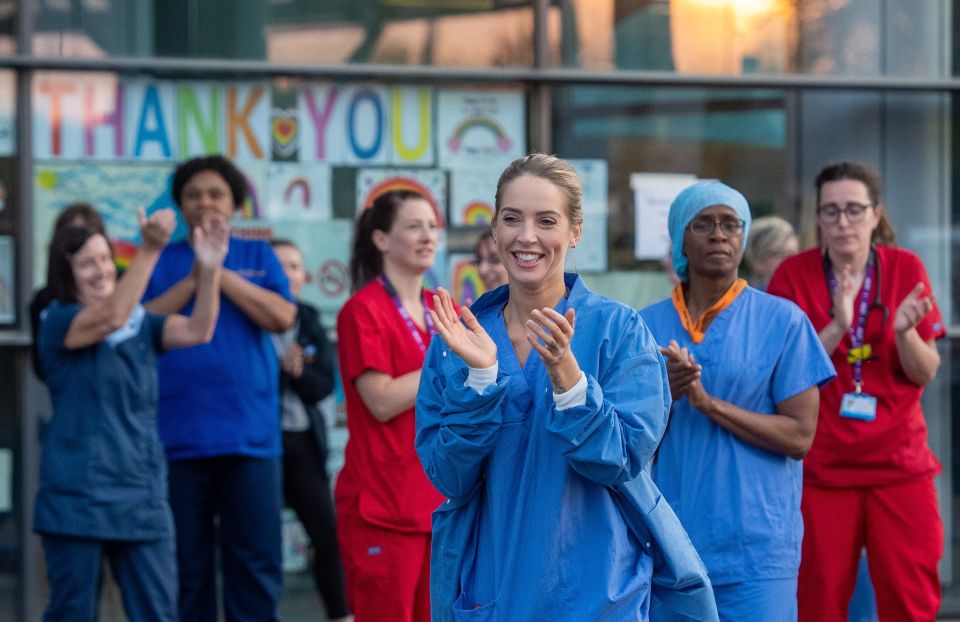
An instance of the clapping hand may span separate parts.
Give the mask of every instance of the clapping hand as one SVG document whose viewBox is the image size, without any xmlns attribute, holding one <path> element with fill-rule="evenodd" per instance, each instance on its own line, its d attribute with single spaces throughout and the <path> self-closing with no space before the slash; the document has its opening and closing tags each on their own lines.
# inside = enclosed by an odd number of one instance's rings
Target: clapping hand
<svg viewBox="0 0 960 622">
<path fill-rule="evenodd" d="M 700 381 L 702 366 L 696 363 L 692 354 L 685 348 L 681 349 L 675 340 L 672 340 L 667 348 L 660 347 L 660 352 L 665 358 L 671 394 L 674 400 L 687 395 L 692 385 Z"/>
<path fill-rule="evenodd" d="M 204 267 L 213 268 L 221 265 L 228 251 L 229 227 L 223 218 L 214 218 L 204 223 L 204 227 L 198 226 L 194 228 L 191 244 L 195 254 L 197 263 Z"/>
<path fill-rule="evenodd" d="M 927 296 L 921 297 L 924 291 L 925 287 L 923 283 L 919 282 L 900 304 L 897 308 L 894 321 L 894 331 L 897 333 L 903 333 L 917 326 L 923 319 L 934 307 L 934 302 L 931 296 Z"/>
<path fill-rule="evenodd" d="M 428 310 L 441 337 L 450 349 L 460 357 L 470 368 L 483 369 L 491 367 L 497 360 L 497 347 L 468 307 L 461 307 L 459 317 L 455 309 L 449 292 L 443 288 L 439 288 L 433 298 L 434 309 Z"/>
<path fill-rule="evenodd" d="M 835 322 L 845 330 L 849 329 L 853 321 L 854 306 L 857 290 L 853 277 L 853 270 L 851 265 L 847 264 L 842 269 L 837 278 L 837 285 L 832 298 L 832 316 Z"/>
<path fill-rule="evenodd" d="M 172 209 L 168 208 L 161 209 L 155 212 L 148 218 L 142 207 L 137 209 L 143 247 L 154 250 L 160 250 L 165 247 L 176 225 L 176 217 Z"/>
<path fill-rule="evenodd" d="M 575 313 L 573 308 L 567 309 L 566 314 L 562 315 L 554 309 L 547 307 L 541 309 L 534 309 L 526 323 L 528 331 L 526 336 L 527 340 L 538 353 L 545 365 L 549 368 L 558 365 L 569 352 L 569 345 L 574 335 Z"/>
</svg>

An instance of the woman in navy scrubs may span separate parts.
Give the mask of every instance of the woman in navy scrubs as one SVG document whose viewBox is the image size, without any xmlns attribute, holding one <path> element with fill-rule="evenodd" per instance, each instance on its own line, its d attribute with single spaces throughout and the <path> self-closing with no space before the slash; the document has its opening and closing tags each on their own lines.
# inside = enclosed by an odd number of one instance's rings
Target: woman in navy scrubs
<svg viewBox="0 0 960 622">
<path fill-rule="evenodd" d="M 108 558 L 130 621 L 177 619 L 177 579 L 173 525 L 167 498 L 165 459 L 156 424 L 157 388 L 156 355 L 166 349 L 188 347 L 210 341 L 218 313 L 220 268 L 228 246 L 225 221 L 193 236 L 198 263 L 198 287 L 192 316 L 148 314 L 139 303 L 156 262 L 176 223 L 172 210 L 160 210 L 148 219 L 140 213 L 141 247 L 123 278 L 118 281 L 111 247 L 101 232 L 89 227 L 68 227 L 57 232 L 51 244 L 47 282 L 54 301 L 41 312 L 38 349 L 40 364 L 51 395 L 54 415 L 45 433 L 33 527 L 43 540 L 51 596 L 44 620 L 96 620 L 102 561 Z"/>
</svg>

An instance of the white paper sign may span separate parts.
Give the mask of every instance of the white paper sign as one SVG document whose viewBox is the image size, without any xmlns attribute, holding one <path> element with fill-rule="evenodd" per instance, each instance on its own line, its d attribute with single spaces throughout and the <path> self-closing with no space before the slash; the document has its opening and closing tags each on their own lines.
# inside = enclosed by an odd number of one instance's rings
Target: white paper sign
<svg viewBox="0 0 960 622">
<path fill-rule="evenodd" d="M 666 255 L 670 246 L 670 241 L 667 223 L 671 203 L 682 190 L 697 181 L 697 176 L 691 174 L 633 173 L 630 178 L 631 187 L 634 191 L 635 213 L 635 258 L 643 260 L 662 260 Z"/>
</svg>

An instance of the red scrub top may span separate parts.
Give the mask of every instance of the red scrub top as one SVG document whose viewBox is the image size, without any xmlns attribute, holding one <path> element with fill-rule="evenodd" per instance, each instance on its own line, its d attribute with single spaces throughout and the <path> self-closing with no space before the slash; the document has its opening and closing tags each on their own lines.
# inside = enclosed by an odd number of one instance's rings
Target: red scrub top
<svg viewBox="0 0 960 622">
<path fill-rule="evenodd" d="M 409 409 L 385 423 L 379 422 L 366 407 L 354 385 L 355 379 L 366 371 L 375 370 L 397 377 L 422 368 L 425 354 L 381 282 L 375 280 L 360 290 L 345 303 L 337 318 L 338 350 L 341 376 L 345 393 L 349 436 L 345 451 L 345 462 L 336 484 L 337 504 L 348 504 L 357 497 L 360 517 L 369 523 L 400 531 L 429 533 L 431 529 L 431 514 L 444 499 L 428 480 L 419 461 L 414 445 L 415 427 L 414 408 Z M 416 327 L 424 346 L 429 346 L 431 334 Z M 426 291 L 426 304 L 433 309 L 433 292 Z"/>
<path fill-rule="evenodd" d="M 812 449 L 804 460 L 804 482 L 827 487 L 872 486 L 900 483 L 921 476 L 938 473 L 942 468 L 927 444 L 927 429 L 921 406 L 922 387 L 912 382 L 906 375 L 899 361 L 893 328 L 896 309 L 918 282 L 925 283 L 924 296 L 933 292 L 925 270 L 917 255 L 902 249 L 878 245 L 876 249 L 880 284 L 880 300 L 889 310 L 888 320 L 883 325 L 883 310 L 876 306 L 870 309 L 864 338 L 873 348 L 873 357 L 863 363 L 863 392 L 878 398 L 876 419 L 868 422 L 841 417 L 840 407 L 843 394 L 854 391 L 853 367 L 846 359 L 851 346 L 849 332 L 831 355 L 838 375 L 834 381 L 821 388 L 818 426 Z M 822 250 L 814 249 L 786 259 L 774 273 L 767 292 L 792 300 L 804 310 L 819 333 L 830 321 L 831 299 L 825 274 Z M 922 340 L 939 339 L 946 335 L 939 309 L 935 306 L 916 328 Z"/>
</svg>

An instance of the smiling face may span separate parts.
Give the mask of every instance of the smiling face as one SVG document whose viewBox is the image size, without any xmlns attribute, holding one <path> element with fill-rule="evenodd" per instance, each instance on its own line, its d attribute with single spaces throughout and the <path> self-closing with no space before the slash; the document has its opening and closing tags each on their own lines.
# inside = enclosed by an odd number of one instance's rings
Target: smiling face
<svg viewBox="0 0 960 622">
<path fill-rule="evenodd" d="M 116 284 L 116 269 L 111 251 L 110 245 L 104 236 L 98 234 L 90 237 L 78 251 L 69 257 L 76 290 L 77 300 L 80 304 L 86 305 L 104 300 L 114 292 Z"/>
<path fill-rule="evenodd" d="M 229 221 L 236 208 L 231 190 L 226 180 L 217 171 L 206 169 L 198 172 L 191 177 L 184 186 L 181 194 L 180 205 L 183 217 L 191 231 L 198 226 L 207 229 L 212 219 L 219 219 L 223 222 Z"/>
<path fill-rule="evenodd" d="M 544 178 L 525 175 L 510 182 L 503 190 L 500 204 L 493 227 L 494 236 L 500 257 L 508 275 L 511 286 L 516 285 L 529 290 L 548 288 L 562 282 L 565 257 L 568 248 L 575 246 L 581 236 L 582 226 L 572 224 L 568 214 L 565 195 L 559 187 Z"/>
<path fill-rule="evenodd" d="M 439 227 L 435 213 L 429 202 L 424 199 L 406 199 L 397 210 L 393 224 L 388 232 L 377 230 L 373 231 L 373 240 L 383 257 L 384 267 L 419 275 L 425 273 L 434 263 Z"/>
<path fill-rule="evenodd" d="M 693 218 L 684 232 L 684 252 L 687 258 L 690 277 L 695 279 L 694 275 L 710 279 L 723 279 L 736 276 L 742 256 L 743 232 L 732 235 L 724 233 L 721 223 L 728 222 L 740 224 L 740 218 L 732 208 L 724 205 L 713 205 L 702 210 Z M 713 231 L 706 235 L 697 235 L 692 229 L 697 227 L 697 223 L 712 223 Z"/>
<path fill-rule="evenodd" d="M 818 226 L 822 242 L 835 257 L 849 260 L 856 257 L 864 256 L 869 250 L 873 232 L 879 224 L 883 206 L 874 206 L 867 186 L 861 181 L 850 179 L 825 182 L 821 187 L 818 207 L 831 206 L 846 209 L 851 205 L 871 206 L 864 210 L 858 222 L 851 222 L 847 213 L 840 213 L 836 222 L 831 223 L 823 216 L 818 216 Z"/>
<path fill-rule="evenodd" d="M 279 245 L 274 247 L 274 250 L 288 279 L 291 293 L 294 297 L 298 297 L 304 285 L 307 281 L 307 276 L 301 252 L 295 247 L 287 245 Z"/>
</svg>

